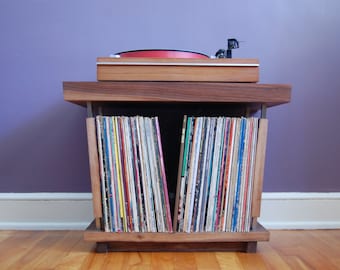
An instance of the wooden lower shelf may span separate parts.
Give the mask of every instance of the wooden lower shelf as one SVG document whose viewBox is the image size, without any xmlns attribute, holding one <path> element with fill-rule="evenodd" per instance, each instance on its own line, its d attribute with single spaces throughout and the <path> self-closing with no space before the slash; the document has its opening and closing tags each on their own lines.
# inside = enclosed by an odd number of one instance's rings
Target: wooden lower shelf
<svg viewBox="0 0 340 270">
<path fill-rule="evenodd" d="M 269 232 L 258 223 L 254 227 L 252 231 L 246 233 L 242 232 L 222 232 L 208 233 L 204 232 L 200 233 L 123 233 L 109 233 L 96 229 L 94 222 L 93 222 L 84 233 L 84 240 L 95 242 L 97 243 L 96 252 L 121 251 L 233 251 L 256 252 L 257 242 L 260 241 L 269 241 Z"/>
</svg>

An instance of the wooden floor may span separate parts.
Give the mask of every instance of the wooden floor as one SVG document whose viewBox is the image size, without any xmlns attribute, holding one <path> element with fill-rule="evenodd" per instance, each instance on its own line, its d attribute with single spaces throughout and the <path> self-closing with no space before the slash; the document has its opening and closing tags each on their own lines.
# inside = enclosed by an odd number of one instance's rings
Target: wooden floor
<svg viewBox="0 0 340 270">
<path fill-rule="evenodd" d="M 259 242 L 257 254 L 251 254 L 232 252 L 180 252 L 176 253 L 170 252 L 122 252 L 99 254 L 93 252 L 94 244 L 83 241 L 82 231 L 0 231 L 0 269 L 68 269 L 125 269 L 205 269 L 294 269 L 340 269 L 340 230 L 303 230 L 299 231 L 271 231 L 271 242 Z"/>
</svg>

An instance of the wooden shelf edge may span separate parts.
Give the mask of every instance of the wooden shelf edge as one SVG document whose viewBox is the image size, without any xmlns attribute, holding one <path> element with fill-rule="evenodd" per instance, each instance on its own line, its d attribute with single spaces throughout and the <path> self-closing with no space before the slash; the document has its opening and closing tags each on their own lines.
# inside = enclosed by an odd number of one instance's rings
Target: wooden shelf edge
<svg viewBox="0 0 340 270">
<path fill-rule="evenodd" d="M 269 84 L 247 83 L 233 83 L 189 82 L 152 82 L 138 81 L 134 82 L 126 81 L 118 81 L 114 82 L 63 82 L 64 100 L 80 105 L 86 105 L 86 102 L 156 102 L 179 103 L 204 102 L 237 103 L 260 104 L 264 104 L 268 106 L 274 106 L 290 102 L 291 94 L 291 86 L 286 84 Z"/>
<path fill-rule="evenodd" d="M 84 241 L 101 242 L 109 242 L 132 243 L 169 243 L 167 244 L 176 243 L 219 243 L 236 242 L 248 242 L 269 241 L 270 233 L 261 224 L 257 223 L 255 227 L 249 232 L 219 232 L 181 233 L 176 232 L 170 233 L 126 233 L 106 232 L 96 229 L 94 221 L 91 224 L 84 233 Z"/>
</svg>

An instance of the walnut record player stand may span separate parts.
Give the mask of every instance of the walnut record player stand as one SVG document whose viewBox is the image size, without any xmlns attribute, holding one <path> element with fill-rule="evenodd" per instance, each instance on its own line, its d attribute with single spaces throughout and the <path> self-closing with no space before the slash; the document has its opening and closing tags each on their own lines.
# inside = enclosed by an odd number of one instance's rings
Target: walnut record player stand
<svg viewBox="0 0 340 270">
<path fill-rule="evenodd" d="M 269 241 L 269 232 L 261 226 L 257 219 L 260 215 L 266 145 L 268 122 L 266 118 L 266 108 L 290 102 L 291 86 L 282 84 L 233 83 L 225 82 L 203 82 L 151 81 L 99 81 L 95 82 L 64 82 L 63 87 L 65 100 L 88 108 L 88 117 L 86 121 L 87 129 L 91 184 L 93 199 L 94 220 L 84 233 L 84 240 L 96 242 L 96 252 L 119 251 L 235 251 L 256 252 L 258 241 Z M 252 227 L 250 232 L 207 232 L 189 233 L 175 232 L 175 227 L 173 233 L 105 232 L 102 229 L 102 210 L 100 184 L 99 164 L 94 114 L 110 105 L 117 107 L 132 108 L 137 106 L 137 111 L 152 108 L 170 107 L 180 114 L 186 112 L 192 108 L 199 108 L 208 111 L 217 106 L 243 112 L 244 115 L 250 115 L 258 111 L 261 113 L 256 159 L 254 184 L 252 196 Z M 177 172 L 176 165 L 172 170 Z M 176 181 L 172 181 L 174 186 Z"/>
</svg>

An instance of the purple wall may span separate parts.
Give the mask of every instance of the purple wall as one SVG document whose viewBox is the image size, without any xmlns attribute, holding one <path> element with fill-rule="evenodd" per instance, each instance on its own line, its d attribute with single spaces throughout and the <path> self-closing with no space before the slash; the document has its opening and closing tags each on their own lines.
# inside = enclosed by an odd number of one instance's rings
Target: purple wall
<svg viewBox="0 0 340 270">
<path fill-rule="evenodd" d="M 201 0 L 181 1 L 104 1 L 70 0 L 50 1 L 33 0 L 23 1 L 0 1 L 0 74 L 1 80 L 0 103 L 0 192 L 85 192 L 90 190 L 85 131 L 85 109 L 63 101 L 62 81 L 92 81 L 96 79 L 95 62 L 97 56 L 105 56 L 118 51 L 145 48 L 165 48 L 191 50 L 212 54 L 218 49 L 225 46 L 227 37 L 235 37 L 242 41 L 241 48 L 235 51 L 234 57 L 261 59 L 261 83 L 289 83 L 293 85 L 292 103 L 267 110 L 270 123 L 264 191 L 340 191 L 339 171 L 340 157 L 340 128 L 338 123 L 340 94 L 340 30 L 340 17 L 337 13 L 340 9 L 340 2 L 336 0 L 311 1 L 264 1 L 205 1 Z"/>
</svg>

